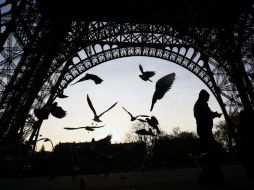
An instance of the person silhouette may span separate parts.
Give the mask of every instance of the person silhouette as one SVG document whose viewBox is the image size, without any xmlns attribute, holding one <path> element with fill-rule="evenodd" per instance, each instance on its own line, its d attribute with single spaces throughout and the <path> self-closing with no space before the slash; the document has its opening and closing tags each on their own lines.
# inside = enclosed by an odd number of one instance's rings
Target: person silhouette
<svg viewBox="0 0 254 190">
<path fill-rule="evenodd" d="M 254 116 L 254 112 L 252 109 L 248 108 L 249 109 L 244 109 L 240 111 L 240 120 L 238 132 L 239 132 L 239 147 L 240 159 L 242 162 L 244 169 L 245 167 L 246 173 L 246 177 L 252 180 L 254 176 L 254 158 L 253 154 L 254 152 L 252 148 L 249 147 L 253 147 L 253 138 L 254 130 L 252 126 L 253 126 L 254 121 L 253 116 Z"/>
<path fill-rule="evenodd" d="M 199 183 L 202 184 L 219 184 L 223 183 L 224 179 L 223 174 L 221 170 L 222 153 L 222 149 L 221 146 L 215 139 L 212 132 L 213 124 L 213 119 L 217 117 L 221 117 L 221 113 L 211 111 L 210 107 L 209 107 L 207 102 L 208 102 L 210 96 L 208 92 L 206 90 L 202 89 L 199 94 L 198 100 L 195 103 L 193 111 L 194 111 L 194 116 L 196 120 L 197 133 L 199 137 L 201 143 L 206 153 L 205 164 L 203 168 L 201 173 L 199 175 Z"/>
</svg>

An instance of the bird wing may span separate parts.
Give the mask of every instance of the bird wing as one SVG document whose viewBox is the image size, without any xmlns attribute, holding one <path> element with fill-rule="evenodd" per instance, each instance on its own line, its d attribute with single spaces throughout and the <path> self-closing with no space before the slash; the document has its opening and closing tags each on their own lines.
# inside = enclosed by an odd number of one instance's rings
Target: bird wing
<svg viewBox="0 0 254 190">
<path fill-rule="evenodd" d="M 158 80 L 156 84 L 156 93 L 158 94 L 158 98 L 156 99 L 161 99 L 165 94 L 171 87 L 175 79 L 175 73 L 171 73 L 167 75 Z"/>
<path fill-rule="evenodd" d="M 146 71 L 145 74 L 146 77 L 149 78 L 153 77 L 155 74 L 155 72 L 153 71 Z"/>
<path fill-rule="evenodd" d="M 86 129 L 88 127 L 73 127 L 75 128 L 68 127 L 64 127 L 64 129 L 68 130 L 72 130 L 85 128 Z"/>
<path fill-rule="evenodd" d="M 94 131 L 94 128 L 89 126 L 88 125 L 85 129 L 89 131 Z"/>
<path fill-rule="evenodd" d="M 57 104 L 52 104 L 52 106 L 50 112 L 54 117 L 58 118 L 62 118 L 66 116 L 67 112 L 66 111 L 62 109 L 63 108 L 55 105 Z"/>
<path fill-rule="evenodd" d="M 133 117 L 132 114 L 123 107 L 122 108 L 132 117 Z"/>
<path fill-rule="evenodd" d="M 142 65 L 139 65 L 139 70 L 140 68 L 141 73 L 144 73 Z"/>
<path fill-rule="evenodd" d="M 152 103 L 151 106 L 150 111 L 152 111 L 155 103 L 156 103 L 157 99 L 155 95 L 155 92 L 152 99 Z"/>
<path fill-rule="evenodd" d="M 171 73 L 159 79 L 156 83 L 155 91 L 153 95 L 151 108 L 150 111 L 152 111 L 153 107 L 157 100 L 163 98 L 163 97 L 166 93 L 171 87 L 175 79 L 175 73 Z"/>
<path fill-rule="evenodd" d="M 105 111 L 100 114 L 99 117 L 101 116 L 108 111 L 114 107 L 118 102 L 115 102 L 112 106 Z"/>
<path fill-rule="evenodd" d="M 100 126 L 89 126 L 87 127 L 94 128 L 100 128 L 106 126 L 104 125 Z"/>
<path fill-rule="evenodd" d="M 99 77 L 96 75 L 87 73 L 87 76 L 88 78 L 93 80 L 96 84 L 100 84 L 103 80 Z"/>
<path fill-rule="evenodd" d="M 87 95 L 87 100 L 89 107 L 90 107 L 94 114 L 95 115 L 97 116 L 97 114 L 93 106 L 88 94 Z"/>
<path fill-rule="evenodd" d="M 136 117 L 150 117 L 147 115 L 139 115 Z"/>
</svg>

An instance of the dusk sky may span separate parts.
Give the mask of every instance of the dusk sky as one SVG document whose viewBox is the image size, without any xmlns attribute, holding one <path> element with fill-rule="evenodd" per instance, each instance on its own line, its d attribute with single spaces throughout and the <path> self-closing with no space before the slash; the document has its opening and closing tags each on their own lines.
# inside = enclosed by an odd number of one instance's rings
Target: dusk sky
<svg viewBox="0 0 254 190">
<path fill-rule="evenodd" d="M 70 97 L 63 99 L 56 99 L 57 104 L 67 111 L 67 117 L 60 119 L 56 118 L 50 115 L 48 119 L 43 122 L 40 132 L 41 137 L 50 138 L 55 146 L 60 142 L 89 142 L 93 137 L 96 141 L 110 134 L 112 134 L 112 143 L 124 142 L 126 133 L 132 132 L 132 123 L 129 115 L 121 108 L 123 106 L 134 115 L 144 114 L 157 117 L 160 129 L 170 134 L 173 128 L 178 127 L 183 131 L 196 131 L 196 126 L 193 114 L 193 107 L 196 100 L 201 89 L 206 89 L 210 94 L 210 99 L 208 103 L 211 110 L 221 112 L 219 105 L 210 91 L 201 80 L 189 71 L 178 65 L 161 59 L 148 57 L 128 57 L 106 62 L 91 69 L 84 73 L 72 82 L 73 83 L 85 75 L 85 73 L 96 74 L 104 80 L 102 83 L 97 85 L 91 80 L 78 83 L 65 89 L 64 94 Z M 156 102 L 151 113 L 150 108 L 155 87 L 156 81 L 162 77 L 173 72 L 176 74 L 176 78 L 171 88 L 162 99 Z M 106 126 L 102 128 L 96 129 L 90 133 L 84 129 L 72 130 L 66 130 L 62 127 L 77 127 L 91 125 L 93 123 L 93 113 L 89 107 L 86 98 L 88 94 L 98 115 L 109 108 L 113 103 L 118 102 L 116 106 L 107 112 L 100 118 L 104 122 L 97 124 Z M 151 78 L 152 82 L 142 80 L 139 76 L 140 72 L 139 67 L 140 63 L 143 67 L 144 71 L 156 71 L 155 76 Z M 41 140 L 37 145 L 37 151 L 44 144 L 47 150 L 51 150 L 51 146 L 49 142 L 43 143 Z M 225 119 L 224 117 L 214 119 L 214 124 Z"/>
</svg>

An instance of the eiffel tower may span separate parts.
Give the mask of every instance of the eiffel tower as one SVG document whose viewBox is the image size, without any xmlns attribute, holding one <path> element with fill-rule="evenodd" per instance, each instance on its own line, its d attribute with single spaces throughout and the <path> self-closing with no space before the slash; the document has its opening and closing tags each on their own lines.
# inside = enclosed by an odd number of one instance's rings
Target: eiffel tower
<svg viewBox="0 0 254 190">
<path fill-rule="evenodd" d="M 195 1 L 182 0 L 172 3 L 160 0 L 156 1 L 139 1 L 129 0 L 122 4 L 113 1 L 97 2 L 91 2 L 84 5 L 79 1 L 61 1 L 53 3 L 48 0 L 0 0 L 1 30 L 0 41 L 0 140 L 3 144 L 13 138 L 29 139 L 35 144 L 43 119 L 37 119 L 33 113 L 33 109 L 40 108 L 49 103 L 53 103 L 57 96 L 63 92 L 73 80 L 93 67 L 110 60 L 131 56 L 146 56 L 164 59 L 179 65 L 196 75 L 211 91 L 216 98 L 221 108 L 232 135 L 234 130 L 229 116 L 229 112 L 254 108 L 254 93 L 253 89 L 254 73 L 254 11 L 253 2 L 249 0 L 236 1 L 230 3 L 217 0 Z"/>
</svg>

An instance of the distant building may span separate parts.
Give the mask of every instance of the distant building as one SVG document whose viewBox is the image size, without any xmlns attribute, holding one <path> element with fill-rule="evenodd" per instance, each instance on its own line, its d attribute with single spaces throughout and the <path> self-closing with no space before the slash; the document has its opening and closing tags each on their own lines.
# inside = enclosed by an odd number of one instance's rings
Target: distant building
<svg viewBox="0 0 254 190">
<path fill-rule="evenodd" d="M 67 173 L 75 171 L 81 174 L 102 173 L 115 172 L 125 170 L 129 170 L 139 168 L 141 168 L 144 158 L 146 154 L 146 148 L 144 143 L 129 143 L 111 144 L 110 140 L 105 140 L 101 141 L 96 141 L 80 143 L 60 143 L 55 146 L 55 150 L 53 154 L 52 159 L 53 164 L 59 172 L 63 173 L 67 172 Z"/>
</svg>

